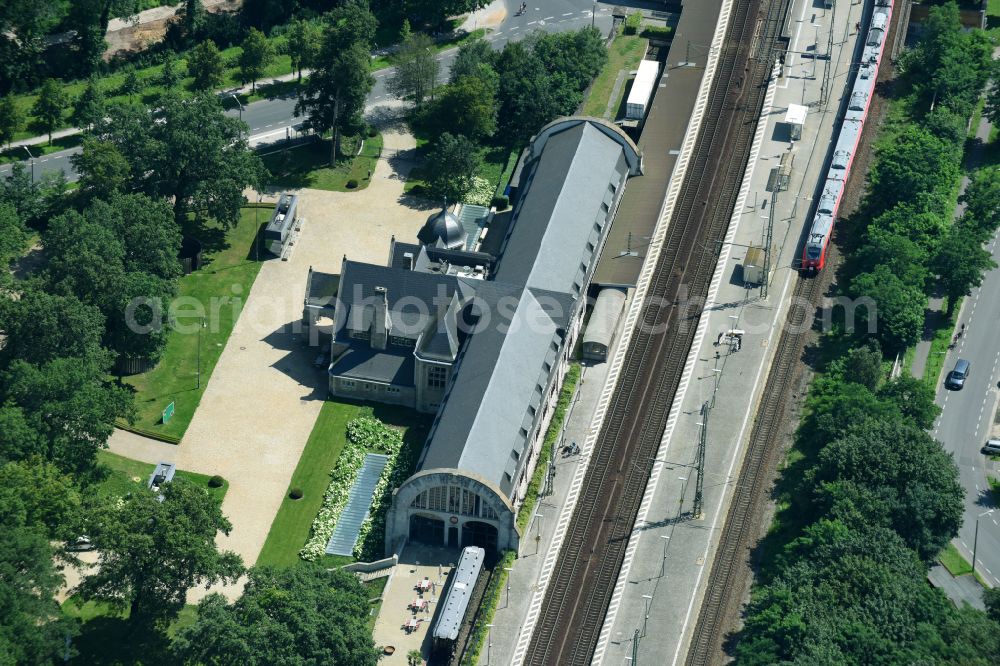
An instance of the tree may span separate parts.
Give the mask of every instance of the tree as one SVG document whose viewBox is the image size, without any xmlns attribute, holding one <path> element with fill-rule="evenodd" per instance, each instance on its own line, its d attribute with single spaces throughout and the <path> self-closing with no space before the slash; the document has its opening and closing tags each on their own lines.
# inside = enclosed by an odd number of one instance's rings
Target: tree
<svg viewBox="0 0 1000 666">
<path fill-rule="evenodd" d="M 182 78 L 177 59 L 173 52 L 168 50 L 165 56 L 158 82 L 164 88 L 169 91 L 178 85 Z"/>
<path fill-rule="evenodd" d="M 541 127 L 560 114 L 560 105 L 551 78 L 541 60 L 528 51 L 520 41 L 506 44 L 498 59 L 496 67 L 499 77 L 499 86 L 497 97 L 500 103 L 498 113 L 500 132 L 509 146 L 521 145 Z"/>
<path fill-rule="evenodd" d="M 4 601 L 0 606 L 0 654 L 6 664 L 39 664 L 54 663 L 64 650 L 66 637 L 75 633 L 75 626 L 62 612 L 55 598 L 56 593 L 63 583 L 63 577 L 55 570 L 53 553 L 43 529 L 37 527 L 15 526 L 0 531 L 0 596 Z"/>
<path fill-rule="evenodd" d="M 949 317 L 953 312 L 959 298 L 971 293 L 971 289 L 982 284 L 984 272 L 997 267 L 990 252 L 983 247 L 982 242 L 977 233 L 970 233 L 960 225 L 956 225 L 945 237 L 932 263 L 932 270 L 938 275 L 941 286 L 948 299 L 947 313 Z"/>
<path fill-rule="evenodd" d="M 995 622 L 1000 622 L 1000 588 L 986 588 L 983 593 L 983 598 L 988 616 Z"/>
<path fill-rule="evenodd" d="M 10 279 L 8 269 L 11 261 L 20 256 L 23 251 L 27 237 L 26 231 L 12 203 L 0 201 L 0 289 L 5 289 L 7 285 L 5 283 Z M 0 313 L 2 313 L 3 303 L 0 303 Z M 0 349 L 1 356 L 4 349 Z M 7 345 L 12 344 L 8 340 Z"/>
<path fill-rule="evenodd" d="M 163 196 L 173 201 L 175 219 L 179 225 L 184 223 L 189 212 L 212 217 L 227 226 L 238 222 L 240 206 L 246 202 L 242 191 L 248 187 L 261 188 L 265 172 L 262 161 L 247 145 L 245 124 L 224 114 L 219 101 L 214 96 L 203 94 L 187 99 L 167 94 L 161 101 L 160 108 L 154 111 L 134 108 L 117 109 L 102 128 L 102 134 L 117 147 L 129 163 L 133 187 L 153 196 Z"/>
<path fill-rule="evenodd" d="M 859 269 L 863 271 L 872 271 L 876 266 L 884 265 L 904 283 L 922 288 L 930 278 L 930 272 L 927 267 L 929 254 L 922 246 L 912 239 L 897 232 L 894 226 L 888 229 L 873 224 L 869 227 L 866 242 L 857 252 Z M 922 240 L 929 243 L 929 236 L 925 236 Z M 914 222 L 914 228 L 921 218 L 918 217 Z M 909 231 L 916 231 L 912 227 Z M 924 217 L 922 219 L 933 219 Z"/>
<path fill-rule="evenodd" d="M 493 70 L 497 55 L 489 42 L 481 38 L 477 38 L 463 43 L 460 47 L 450 70 L 450 82 L 454 83 L 465 77 L 481 75 L 483 66 Z"/>
<path fill-rule="evenodd" d="M 449 17 L 471 12 L 488 4 L 487 0 L 404 0 L 401 4 L 404 13 L 416 22 L 424 23 L 432 27 L 441 27 Z"/>
<path fill-rule="evenodd" d="M 176 654 L 181 662 L 236 666 L 248 663 L 328 664 L 348 664 L 360 666 L 375 666 L 378 657 L 365 621 L 368 604 L 364 587 L 350 574 L 339 569 L 329 570 L 309 562 L 285 569 L 265 568 L 251 569 L 243 595 L 231 605 L 219 594 L 208 595 L 199 605 L 196 623 L 181 631 L 175 641 Z"/>
<path fill-rule="evenodd" d="M 375 81 L 370 72 L 370 44 L 374 35 L 375 19 L 364 7 L 351 3 L 338 8 L 329 14 L 329 20 L 324 32 L 318 65 L 309 78 L 304 95 L 296 105 L 295 114 L 306 116 L 305 125 L 317 132 L 333 131 L 329 164 L 335 165 L 340 146 L 340 135 L 346 129 L 359 126 L 366 98 Z"/>
<path fill-rule="evenodd" d="M 106 353 L 101 347 L 101 341 L 104 331 L 104 318 L 97 307 L 83 303 L 73 296 L 63 296 L 50 293 L 37 288 L 25 288 L 17 300 L 6 300 L 0 304 L 0 316 L 7 339 L 5 346 L 0 351 L 0 370 L 9 366 L 18 359 L 39 367 L 58 358 L 75 358 L 87 363 L 100 363 L 105 361 Z"/>
<path fill-rule="evenodd" d="M 129 178 L 129 163 L 114 144 L 89 137 L 84 140 L 81 152 L 71 156 L 70 160 L 78 174 L 81 189 L 96 198 L 107 198 L 114 192 L 121 190 Z"/>
<path fill-rule="evenodd" d="M 204 7 L 201 0 L 185 0 L 184 5 L 184 34 L 188 42 L 192 42 L 201 36 L 206 20 Z"/>
<path fill-rule="evenodd" d="M 288 34 L 287 50 L 290 57 L 293 70 L 297 73 L 297 81 L 301 84 L 303 68 L 311 67 L 314 63 L 319 51 L 321 33 L 317 25 L 311 22 L 300 19 L 296 19 L 291 25 Z"/>
<path fill-rule="evenodd" d="M 877 159 L 870 175 L 870 190 L 879 193 L 878 200 L 882 209 L 891 207 L 894 203 L 915 201 L 921 193 L 932 193 L 950 189 L 958 179 L 960 168 L 961 147 L 945 141 L 915 124 L 907 124 L 905 129 L 884 140 L 877 148 Z"/>
<path fill-rule="evenodd" d="M 913 199 L 901 202 L 885 210 L 872 220 L 868 228 L 869 242 L 875 244 L 890 244 L 894 239 L 890 236 L 898 236 L 912 241 L 918 247 L 914 249 L 895 243 L 884 247 L 885 255 L 877 259 L 876 264 L 880 261 L 891 262 L 900 273 L 901 280 L 905 274 L 913 276 L 913 281 L 903 279 L 912 284 L 919 284 L 918 276 L 926 276 L 926 259 L 922 260 L 922 266 L 908 268 L 902 265 L 907 259 L 906 255 L 933 255 L 951 224 L 952 219 L 951 202 L 947 203 L 947 211 L 943 205 L 946 200 L 934 194 L 923 193 Z M 901 251 L 904 256 L 899 257 L 891 256 L 894 251 Z"/>
<path fill-rule="evenodd" d="M 99 307 L 105 318 L 104 344 L 120 355 L 156 360 L 165 343 L 166 332 L 162 324 L 163 307 L 175 293 L 175 280 L 181 271 L 177 256 L 180 246 L 180 232 L 168 203 L 137 194 L 112 196 L 108 201 L 96 200 L 82 214 L 72 211 L 53 220 L 46 234 L 46 246 L 52 254 L 48 274 L 53 290 L 70 293 Z"/>
<path fill-rule="evenodd" d="M 73 536 L 73 526 L 79 518 L 81 498 L 76 486 L 71 478 L 64 474 L 53 465 L 39 458 L 20 462 L 9 462 L 0 467 L 0 506 L 3 510 L 0 521 L 6 530 L 19 526 L 31 526 L 41 528 L 45 534 L 54 540 L 65 540 Z"/>
<path fill-rule="evenodd" d="M 427 156 L 428 181 L 435 195 L 454 201 L 460 200 L 472 187 L 473 179 L 481 161 L 480 150 L 469 139 L 461 135 L 455 135 L 445 132 L 439 138 Z"/>
<path fill-rule="evenodd" d="M 132 392 L 107 380 L 111 359 L 109 354 L 97 359 L 61 357 L 40 365 L 33 365 L 22 360 L 14 360 L 0 375 L 0 425 L 0 449 L 7 460 L 19 460 L 37 455 L 53 463 L 62 471 L 80 473 L 94 468 L 97 451 L 105 446 L 114 428 L 116 418 L 133 418 Z"/>
<path fill-rule="evenodd" d="M 67 103 L 66 96 L 59 82 L 53 79 L 47 79 L 40 90 L 36 101 L 33 107 L 32 112 L 43 132 L 48 133 L 48 141 L 51 146 L 52 133 L 61 122 Z"/>
<path fill-rule="evenodd" d="M 904 372 L 898 377 L 887 382 L 880 388 L 877 395 L 882 400 L 892 403 L 898 410 L 901 416 L 916 426 L 925 430 L 930 429 L 942 409 L 935 404 L 934 387 Z"/>
<path fill-rule="evenodd" d="M 225 65 L 220 51 L 212 41 L 205 40 L 193 48 L 188 55 L 187 64 L 189 76 L 193 76 L 192 89 L 202 91 L 218 88 L 223 82 L 225 71 Z"/>
<path fill-rule="evenodd" d="M 239 59 L 239 63 L 242 81 L 251 80 L 253 90 L 255 90 L 256 81 L 264 72 L 266 68 L 274 59 L 274 51 L 272 46 L 265 35 L 255 28 L 251 28 L 242 45 L 242 49 Z"/>
<path fill-rule="evenodd" d="M 130 101 L 137 95 L 141 93 L 144 87 L 143 83 L 139 78 L 135 68 L 129 68 L 126 73 L 125 77 L 118 93 L 129 97 Z"/>
<path fill-rule="evenodd" d="M 17 103 L 16 99 L 11 93 L 0 99 L 0 144 L 5 144 L 9 146 L 16 135 L 22 128 L 24 123 L 24 114 Z"/>
<path fill-rule="evenodd" d="M 846 500 L 865 522 L 894 529 L 923 559 L 929 561 L 955 536 L 962 521 L 964 491 L 958 481 L 958 470 L 952 457 L 923 429 L 899 419 L 869 419 L 853 425 L 845 436 L 829 444 L 820 451 L 818 460 L 809 477 L 815 488 L 816 503 L 827 510 Z"/>
<path fill-rule="evenodd" d="M 105 110 L 105 100 L 98 79 L 93 76 L 88 81 L 87 86 L 76 102 L 71 120 L 78 127 L 89 129 L 95 125 L 103 118 Z"/>
<path fill-rule="evenodd" d="M 222 514 L 219 503 L 205 489 L 183 480 L 176 480 L 161 487 L 162 502 L 154 492 L 143 489 L 134 491 L 124 499 L 104 500 L 91 509 L 87 518 L 87 532 L 100 553 L 98 569 L 81 581 L 79 591 L 84 599 L 105 602 L 116 608 L 130 611 L 129 622 L 135 626 L 149 626 L 175 618 L 185 604 L 188 589 L 196 585 L 234 581 L 242 572 L 242 561 L 234 552 L 218 552 L 215 541 L 217 532 L 229 533 L 232 525 Z"/>
<path fill-rule="evenodd" d="M 424 120 L 437 133 L 445 131 L 463 135 L 475 142 L 493 135 L 496 130 L 497 112 L 497 103 L 496 99 L 497 83 L 496 73 L 484 65 L 481 76 L 469 76 L 443 87 L 436 100 L 429 105 Z"/>
<path fill-rule="evenodd" d="M 873 271 L 856 275 L 852 280 L 850 290 L 853 297 L 857 299 L 871 299 L 875 306 L 866 305 L 859 310 L 862 324 L 867 325 L 869 332 L 874 334 L 888 350 L 896 351 L 916 342 L 919 338 L 923 329 L 924 313 L 926 299 L 921 289 L 904 283 L 885 266 L 877 266 Z"/>
<path fill-rule="evenodd" d="M 984 242 L 990 238 L 1000 226 L 1000 169 L 992 167 L 983 167 L 972 172 L 969 182 L 959 200 L 966 207 L 960 223 L 963 228 L 971 230 Z"/>
<path fill-rule="evenodd" d="M 388 89 L 392 94 L 401 99 L 410 98 L 419 108 L 423 103 L 424 99 L 432 94 L 437 79 L 439 68 L 433 41 L 430 37 L 423 33 L 413 33 L 407 37 L 393 58 L 395 71 L 388 81 Z"/>
<path fill-rule="evenodd" d="M 876 345 L 871 344 L 849 350 L 844 360 L 843 376 L 846 381 L 858 383 L 873 391 L 875 390 L 882 377 L 882 354 Z"/>
<path fill-rule="evenodd" d="M 528 45 L 533 54 L 540 59 L 549 72 L 559 73 L 566 77 L 570 85 L 578 91 L 584 90 L 601 70 L 608 58 L 603 36 L 596 28 L 587 27 L 580 30 L 558 33 L 533 33 L 528 39 Z"/>
</svg>

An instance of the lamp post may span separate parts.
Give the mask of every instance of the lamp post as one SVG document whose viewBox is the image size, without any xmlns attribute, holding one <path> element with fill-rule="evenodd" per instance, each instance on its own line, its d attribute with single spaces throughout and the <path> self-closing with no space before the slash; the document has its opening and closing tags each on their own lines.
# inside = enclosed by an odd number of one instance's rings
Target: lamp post
<svg viewBox="0 0 1000 666">
<path fill-rule="evenodd" d="M 35 158 L 27 146 L 22 144 L 22 148 L 26 151 L 29 156 L 30 160 L 30 166 L 31 180 L 33 184 L 35 181 Z"/>
<path fill-rule="evenodd" d="M 536 514 L 536 535 L 535 539 L 536 545 L 536 556 L 539 550 L 541 537 L 540 533 L 541 529 L 541 522 L 544 517 L 542 514 Z"/>
<path fill-rule="evenodd" d="M 642 635 L 643 639 L 646 635 L 646 631 L 649 615 L 650 603 L 652 599 L 652 595 L 643 594 L 642 597 L 645 603 L 645 611 L 643 623 Z"/>
<path fill-rule="evenodd" d="M 662 578 L 665 574 L 665 563 L 667 555 L 667 547 L 669 542 L 670 536 L 668 535 L 660 535 L 660 538 L 663 539 L 663 556 L 661 562 L 661 566 L 660 577 Z"/>
<path fill-rule="evenodd" d="M 489 666 L 490 662 L 491 651 L 492 643 L 491 635 L 491 631 L 494 625 L 492 624 L 487 624 L 486 626 L 488 630 L 487 658 L 486 666 Z"/>
<path fill-rule="evenodd" d="M 242 122 L 242 114 L 244 110 L 244 107 L 237 96 L 234 94 L 229 94 L 236 102 L 238 106 L 239 116 L 240 121 Z"/>
<path fill-rule="evenodd" d="M 506 609 L 509 605 L 510 581 L 510 576 L 512 572 L 512 568 L 504 567 L 504 571 L 507 573 L 506 588 L 506 600 L 505 607 Z"/>
<path fill-rule="evenodd" d="M 982 517 L 989 514 L 992 514 L 995 509 L 991 509 L 977 515 L 975 525 L 974 538 L 973 555 L 972 566 L 973 574 L 975 574 L 978 536 L 979 522 Z"/>
</svg>

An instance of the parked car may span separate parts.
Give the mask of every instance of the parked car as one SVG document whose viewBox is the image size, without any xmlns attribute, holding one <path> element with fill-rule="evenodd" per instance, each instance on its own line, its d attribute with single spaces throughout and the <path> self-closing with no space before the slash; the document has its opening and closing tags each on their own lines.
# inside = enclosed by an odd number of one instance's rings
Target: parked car
<svg viewBox="0 0 1000 666">
<path fill-rule="evenodd" d="M 981 450 L 982 453 L 988 455 L 1000 455 L 1000 439 L 996 438 L 988 440 Z"/>
<path fill-rule="evenodd" d="M 968 378 L 970 370 L 970 362 L 964 359 L 958 359 L 954 368 L 948 375 L 945 381 L 945 387 L 954 390 L 962 390 L 966 379 Z"/>
<path fill-rule="evenodd" d="M 82 535 L 67 543 L 66 550 L 73 552 L 83 552 L 95 550 L 95 546 L 92 542 L 89 537 L 85 535 Z"/>
</svg>

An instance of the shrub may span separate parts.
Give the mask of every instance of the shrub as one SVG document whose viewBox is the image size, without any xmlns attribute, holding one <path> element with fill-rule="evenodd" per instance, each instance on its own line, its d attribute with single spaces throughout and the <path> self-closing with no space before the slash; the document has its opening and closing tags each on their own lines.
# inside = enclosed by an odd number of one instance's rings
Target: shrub
<svg viewBox="0 0 1000 666">
<path fill-rule="evenodd" d="M 375 127 L 371 126 L 369 126 L 367 130 L 367 136 L 370 138 L 374 138 L 378 133 Z"/>
<path fill-rule="evenodd" d="M 213 475 L 209 480 L 207 485 L 211 488 L 218 488 L 224 485 L 224 478 L 218 475 Z"/>
<path fill-rule="evenodd" d="M 303 498 L 303 491 L 299 488 L 296 487 L 291 489 L 289 493 L 289 498 L 293 500 L 297 500 Z"/>
<path fill-rule="evenodd" d="M 509 198 L 505 195 L 502 195 L 493 197 L 492 206 L 494 207 L 499 211 L 505 210 L 509 205 Z"/>
<path fill-rule="evenodd" d="M 642 20 L 642 16 L 641 12 L 635 12 L 628 15 L 625 21 L 624 28 L 624 35 L 635 35 L 637 32 Z"/>
<path fill-rule="evenodd" d="M 358 187 L 358 181 L 355 179 L 351 179 L 347 181 L 346 186 L 349 189 L 354 189 Z"/>
<path fill-rule="evenodd" d="M 652 40 L 668 40 L 671 38 L 672 28 L 668 26 L 645 26 L 639 36 Z"/>
</svg>

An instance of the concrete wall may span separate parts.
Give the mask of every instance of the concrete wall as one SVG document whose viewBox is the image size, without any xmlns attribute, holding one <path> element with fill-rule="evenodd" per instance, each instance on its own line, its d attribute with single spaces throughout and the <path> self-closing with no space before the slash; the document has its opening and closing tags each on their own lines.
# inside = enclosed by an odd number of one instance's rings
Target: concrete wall
<svg viewBox="0 0 1000 666">
<path fill-rule="evenodd" d="M 329 379 L 329 388 L 330 394 L 336 397 L 372 401 L 391 404 L 401 405 L 413 408 L 415 404 L 415 389 L 411 387 L 392 387 L 386 384 L 371 382 L 367 382 L 331 375 Z"/>
</svg>

